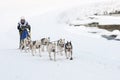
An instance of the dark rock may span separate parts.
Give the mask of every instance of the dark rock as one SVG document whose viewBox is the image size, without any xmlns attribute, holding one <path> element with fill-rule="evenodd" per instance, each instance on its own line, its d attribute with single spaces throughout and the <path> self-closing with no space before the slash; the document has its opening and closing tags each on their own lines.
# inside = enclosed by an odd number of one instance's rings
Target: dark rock
<svg viewBox="0 0 120 80">
<path fill-rule="evenodd" d="M 101 35 L 102 37 L 107 39 L 108 40 L 113 40 L 118 36 L 116 35 Z"/>
</svg>

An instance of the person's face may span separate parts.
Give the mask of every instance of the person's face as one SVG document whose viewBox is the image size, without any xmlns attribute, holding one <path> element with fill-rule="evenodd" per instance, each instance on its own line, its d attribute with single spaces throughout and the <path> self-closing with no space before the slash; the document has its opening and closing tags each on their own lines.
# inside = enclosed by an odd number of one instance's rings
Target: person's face
<svg viewBox="0 0 120 80">
<path fill-rule="evenodd" d="M 21 24 L 24 24 L 25 22 L 25 20 L 23 19 L 21 19 Z"/>
</svg>

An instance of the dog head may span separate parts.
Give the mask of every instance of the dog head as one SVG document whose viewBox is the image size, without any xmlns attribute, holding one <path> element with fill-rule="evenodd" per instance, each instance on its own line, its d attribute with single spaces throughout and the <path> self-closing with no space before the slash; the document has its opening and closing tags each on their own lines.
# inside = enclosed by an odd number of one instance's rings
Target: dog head
<svg viewBox="0 0 120 80">
<path fill-rule="evenodd" d="M 72 49 L 72 45 L 71 40 L 69 43 L 68 40 L 65 46 L 66 49 Z"/>
<path fill-rule="evenodd" d="M 44 45 L 48 45 L 48 44 L 50 41 L 50 37 L 46 38 L 42 38 L 41 40 L 41 43 Z"/>
<path fill-rule="evenodd" d="M 58 39 L 57 45 L 61 47 L 64 47 L 65 41 L 65 39 L 60 39 L 59 41 Z"/>
</svg>

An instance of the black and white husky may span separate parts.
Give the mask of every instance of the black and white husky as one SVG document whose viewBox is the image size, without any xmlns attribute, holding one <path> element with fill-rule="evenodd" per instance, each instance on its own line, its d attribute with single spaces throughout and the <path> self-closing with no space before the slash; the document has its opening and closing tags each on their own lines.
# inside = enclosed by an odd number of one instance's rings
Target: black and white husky
<svg viewBox="0 0 120 80">
<path fill-rule="evenodd" d="M 52 60 L 51 54 L 53 53 L 54 55 L 54 61 L 56 61 L 56 43 L 54 42 L 49 42 L 48 46 L 47 47 L 47 52 L 48 50 L 50 60 Z"/>
<path fill-rule="evenodd" d="M 61 54 L 62 55 L 63 55 L 62 52 L 64 51 L 65 45 L 65 39 L 59 39 L 57 42 L 57 52 Z"/>
<path fill-rule="evenodd" d="M 70 42 L 66 41 L 68 42 L 65 44 L 65 52 L 67 60 L 69 57 L 71 61 L 72 60 L 73 60 L 72 54 L 73 50 L 73 47 L 71 41 Z"/>
<path fill-rule="evenodd" d="M 41 41 L 41 47 L 43 52 L 45 50 L 45 46 L 47 50 L 47 47 L 50 41 L 50 37 L 46 38 L 42 38 Z"/>
</svg>

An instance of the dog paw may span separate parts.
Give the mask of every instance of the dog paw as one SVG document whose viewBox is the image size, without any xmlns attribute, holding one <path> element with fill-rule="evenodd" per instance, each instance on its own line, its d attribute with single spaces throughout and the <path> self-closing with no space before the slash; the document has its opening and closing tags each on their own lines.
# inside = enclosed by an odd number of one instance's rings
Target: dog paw
<svg viewBox="0 0 120 80">
<path fill-rule="evenodd" d="M 72 56 L 70 59 L 71 60 L 73 60 Z"/>
</svg>

